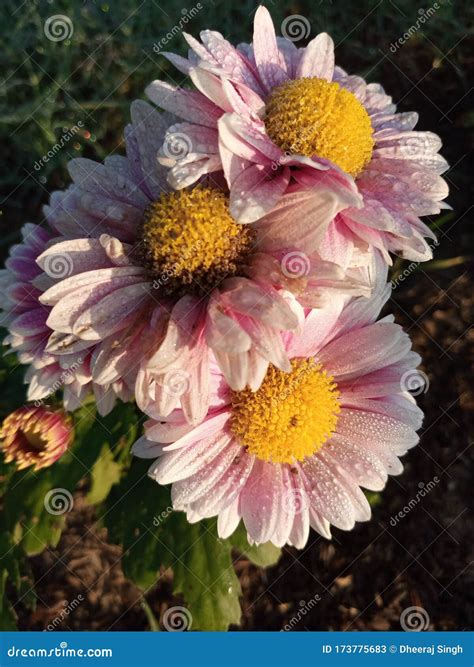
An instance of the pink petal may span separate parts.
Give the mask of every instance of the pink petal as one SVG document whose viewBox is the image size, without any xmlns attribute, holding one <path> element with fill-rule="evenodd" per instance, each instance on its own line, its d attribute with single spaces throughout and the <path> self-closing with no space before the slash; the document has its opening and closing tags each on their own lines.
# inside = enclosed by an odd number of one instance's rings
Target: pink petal
<svg viewBox="0 0 474 667">
<path fill-rule="evenodd" d="M 280 149 L 275 146 L 265 133 L 263 128 L 249 120 L 240 116 L 234 112 L 230 114 L 224 114 L 219 121 L 218 125 L 219 131 L 219 138 L 226 147 L 234 153 L 246 160 L 263 164 L 279 160 L 282 154 Z"/>
<path fill-rule="evenodd" d="M 166 484 L 184 479 L 196 474 L 209 463 L 214 460 L 219 453 L 226 450 L 232 444 L 232 437 L 221 432 L 219 432 L 211 436 L 202 440 L 190 447 L 182 448 L 178 451 L 164 455 L 150 468 L 149 474 L 153 479 L 161 484 Z"/>
<path fill-rule="evenodd" d="M 348 380 L 391 364 L 404 357 L 411 348 L 411 341 L 398 325 L 387 323 L 379 322 L 361 329 L 356 329 L 331 342 L 318 352 L 317 360 L 324 366 L 325 370 L 336 378 Z"/>
<path fill-rule="evenodd" d="M 345 530 L 351 530 L 355 522 L 354 509 L 349 495 L 342 484 L 335 478 L 333 474 L 319 457 L 317 455 L 305 460 L 301 466 L 308 480 L 306 486 L 306 490 L 312 507 L 331 523 L 338 528 Z"/>
<path fill-rule="evenodd" d="M 260 165 L 254 165 L 244 170 L 236 179 L 232 185 L 230 195 L 230 211 L 234 218 L 240 223 L 252 223 L 273 209 L 284 193 L 288 185 L 290 177 L 290 170 L 285 168 L 276 173 Z"/>
<path fill-rule="evenodd" d="M 240 521 L 241 516 L 239 508 L 240 502 L 240 498 L 238 497 L 223 510 L 219 513 L 217 526 L 219 538 L 225 539 L 229 537 L 236 529 Z"/>
<path fill-rule="evenodd" d="M 330 36 L 326 33 L 321 33 L 308 44 L 304 51 L 298 66 L 295 78 L 311 77 L 315 77 L 331 81 L 333 77 L 334 67 L 334 43 Z"/>
<path fill-rule="evenodd" d="M 213 102 L 217 107 L 225 112 L 232 112 L 233 108 L 226 95 L 223 89 L 223 84 L 220 78 L 210 72 L 200 68 L 193 68 L 190 72 L 190 78 L 196 87 L 205 97 Z"/>
<path fill-rule="evenodd" d="M 149 283 L 141 283 L 129 285 L 115 290 L 87 309 L 79 315 L 74 324 L 72 333 L 86 340 L 99 340 L 116 332 L 132 323 L 139 313 L 139 309 L 149 304 Z"/>
<path fill-rule="evenodd" d="M 241 510 L 243 519 L 250 538 L 258 544 L 264 543 L 270 540 L 273 536 L 280 517 L 282 502 L 281 494 L 282 490 L 282 480 L 281 467 L 256 459 L 251 472 L 241 495 Z"/>
<path fill-rule="evenodd" d="M 201 94 L 202 93 L 177 88 L 167 83 L 156 80 L 147 87 L 145 92 L 150 99 L 161 108 L 187 121 L 210 127 L 215 127 L 216 123 L 222 112 L 220 108 Z"/>
<path fill-rule="evenodd" d="M 225 410 L 220 412 L 211 414 L 200 424 L 187 434 L 172 444 L 168 445 L 165 449 L 167 451 L 173 451 L 191 445 L 195 446 L 204 439 L 208 439 L 220 432 L 224 432 L 226 424 L 230 417 L 229 411 Z"/>
<path fill-rule="evenodd" d="M 274 87 L 287 80 L 286 65 L 284 60 L 278 48 L 275 32 L 272 20 L 268 11 L 265 7 L 259 6 L 255 14 L 254 25 L 253 45 L 255 61 L 262 81 L 268 91 Z"/>
</svg>

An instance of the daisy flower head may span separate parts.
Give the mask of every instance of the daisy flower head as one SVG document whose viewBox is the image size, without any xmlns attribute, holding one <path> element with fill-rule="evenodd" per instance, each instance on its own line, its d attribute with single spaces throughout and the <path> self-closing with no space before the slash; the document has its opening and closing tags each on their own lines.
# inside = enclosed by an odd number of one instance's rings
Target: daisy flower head
<svg viewBox="0 0 474 667">
<path fill-rule="evenodd" d="M 133 451 L 139 457 L 156 459 L 148 474 L 160 484 L 171 484 L 174 509 L 185 511 L 190 522 L 218 516 L 218 533 L 223 538 L 228 537 L 243 519 L 250 543 L 272 542 L 279 547 L 287 543 L 301 548 L 306 544 L 310 526 L 329 539 L 331 525 L 344 530 L 352 529 L 356 521 L 367 521 L 372 513 L 361 487 L 376 491 L 383 489 L 389 475 L 401 474 L 402 468 L 399 458 L 417 443 L 423 415 L 411 394 L 406 391 L 406 375 L 414 371 L 421 358 L 411 350 L 410 339 L 389 315 L 377 322 L 378 313 L 391 290 L 389 286 L 377 290 L 369 300 L 359 297 L 345 302 L 335 301 L 324 308 L 301 312 L 301 331 L 282 334 L 291 369 L 285 374 L 273 365 L 269 366 L 258 390 L 233 390 L 215 369 L 211 407 L 203 422 L 194 428 L 187 423 L 181 410 L 174 410 L 167 419 L 151 419 L 145 425 L 145 435 L 135 443 Z"/>
<path fill-rule="evenodd" d="M 126 156 L 112 155 L 102 164 L 79 157 L 68 164 L 73 183 L 66 191 L 53 193 L 45 215 L 57 235 L 36 261 L 53 283 L 38 299 L 49 311 L 46 323 L 52 331 L 45 351 L 59 356 L 90 349 L 89 365 L 93 386 L 110 387 L 122 386 L 133 391 L 141 408 L 146 409 L 150 401 L 164 417 L 180 405 L 191 422 L 200 421 L 206 412 L 210 394 L 210 352 L 233 388 L 257 387 L 269 363 L 283 371 L 290 371 L 290 364 L 279 333 L 297 328 L 296 297 L 313 306 L 325 300 L 330 293 L 369 293 L 372 278 L 366 268 L 342 270 L 340 266 L 323 260 L 314 250 L 303 256 L 304 268 L 295 274 L 291 260 L 295 239 L 322 236 L 340 201 L 332 195 L 311 199 L 311 208 L 319 210 L 320 228 L 298 225 L 291 214 L 293 195 L 290 191 L 277 211 L 271 212 L 251 226 L 238 224 L 230 213 L 227 193 L 213 183 L 203 181 L 193 187 L 173 192 L 166 180 L 167 170 L 156 159 L 168 124 L 151 105 L 136 101 L 132 106 L 132 123 L 125 130 Z M 58 280 L 51 267 L 65 256 L 70 263 L 67 275 Z"/>
<path fill-rule="evenodd" d="M 319 249 L 324 259 L 347 265 L 352 255 L 362 247 L 377 248 L 390 264 L 390 252 L 409 259 L 423 261 L 433 256 L 425 237 L 435 238 L 419 217 L 437 213 L 448 205 L 441 203 L 448 193 L 447 185 L 440 176 L 449 166 L 438 152 L 442 143 L 436 134 L 413 130 L 419 118 L 415 112 L 397 113 L 396 106 L 380 85 L 349 74 L 335 64 L 333 40 L 326 34 L 320 34 L 304 48 L 297 48 L 290 39 L 276 37 L 269 11 L 261 6 L 256 11 L 252 44 L 233 46 L 217 31 L 201 31 L 201 42 L 185 34 L 190 47 L 188 59 L 169 53 L 164 55 L 182 72 L 188 74 L 196 90 L 181 89 L 156 80 L 147 89 L 148 97 L 159 106 L 179 116 L 182 121 L 169 127 L 167 142 L 175 136 L 186 136 L 190 149 L 176 156 L 170 155 L 165 142 L 160 161 L 170 168 L 169 181 L 176 188 L 185 187 L 208 173 L 223 172 L 230 188 L 230 209 L 235 219 L 245 223 L 252 222 L 276 206 L 288 191 L 320 191 L 353 198 L 335 216 Z M 306 212 L 295 207 L 294 216 L 305 217 Z"/>
</svg>

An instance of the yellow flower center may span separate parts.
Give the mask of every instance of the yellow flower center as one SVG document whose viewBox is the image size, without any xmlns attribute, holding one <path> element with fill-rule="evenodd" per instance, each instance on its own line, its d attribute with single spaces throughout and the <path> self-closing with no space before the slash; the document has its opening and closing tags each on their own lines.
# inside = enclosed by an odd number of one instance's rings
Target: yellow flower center
<svg viewBox="0 0 474 667">
<path fill-rule="evenodd" d="M 239 225 L 230 215 L 227 196 L 215 188 L 197 186 L 191 190 L 184 190 L 162 194 L 159 199 L 150 205 L 145 212 L 141 233 L 140 243 L 137 252 L 156 288 L 167 294 L 181 295 L 191 293 L 203 294 L 209 292 L 225 278 L 234 275 L 240 271 L 251 251 L 254 239 L 254 231 L 246 225 Z"/>
<path fill-rule="evenodd" d="M 272 92 L 266 105 L 265 127 L 268 135 L 281 149 L 291 154 L 299 154 L 309 157 L 317 156 L 330 160 L 355 178 L 370 160 L 374 144 L 372 127 L 369 115 L 363 106 L 353 94 L 336 83 L 313 77 L 288 81 L 276 87 Z"/>
<path fill-rule="evenodd" d="M 337 416 L 340 410 L 339 399 L 339 392 L 333 379 L 312 359 L 292 359 L 292 372 L 286 373 L 270 366 L 260 388 L 255 393 L 248 389 L 232 393 L 232 407 L 231 428 L 234 434 L 246 448 L 248 452 L 262 460 L 277 463 L 293 463 L 315 454 L 333 434 L 337 423 Z"/>
</svg>

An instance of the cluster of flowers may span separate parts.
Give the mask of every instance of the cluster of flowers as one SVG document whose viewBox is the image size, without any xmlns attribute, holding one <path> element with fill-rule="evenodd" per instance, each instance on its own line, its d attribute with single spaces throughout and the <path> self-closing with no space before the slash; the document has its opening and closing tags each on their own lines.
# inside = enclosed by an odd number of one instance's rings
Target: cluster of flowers
<svg viewBox="0 0 474 667">
<path fill-rule="evenodd" d="M 185 511 L 190 522 L 217 515 L 219 536 L 228 537 L 243 519 L 250 542 L 305 546 L 310 527 L 329 538 L 331 525 L 347 530 L 370 517 L 370 508 L 362 489 L 381 490 L 389 475 L 402 472 L 399 457 L 416 444 L 423 414 L 400 380 L 420 363 L 407 335 L 390 315 L 376 321 L 390 293 L 386 275 L 392 252 L 418 262 L 432 257 L 426 238 L 435 238 L 419 217 L 440 212 L 448 188 L 440 175 L 447 167 L 436 134 L 416 131 L 417 113 L 399 113 L 384 89 L 335 67 L 333 41 L 321 33 L 303 49 L 276 35 L 269 13 L 261 6 L 256 13 L 253 43 L 233 47 L 219 32 L 203 30 L 200 42 L 188 35 L 189 58 L 163 53 L 194 85 L 193 90 L 154 80 L 146 94 L 157 107 L 138 100 L 131 105 L 131 124 L 125 128 L 126 156 L 112 155 L 101 164 L 85 159 L 73 159 L 68 168 L 73 182 L 65 192 L 54 192 L 45 211 L 48 228 L 26 224 L 21 244 L 13 247 L 1 281 L 11 347 L 27 365 L 28 398 L 35 402 L 48 396 L 57 379 L 65 377 L 64 406 L 73 411 L 92 391 L 101 414 L 109 412 L 117 399 L 134 400 L 149 418 L 133 453 L 154 460 L 148 474 L 160 484 L 172 484 L 173 508 Z"/>
</svg>

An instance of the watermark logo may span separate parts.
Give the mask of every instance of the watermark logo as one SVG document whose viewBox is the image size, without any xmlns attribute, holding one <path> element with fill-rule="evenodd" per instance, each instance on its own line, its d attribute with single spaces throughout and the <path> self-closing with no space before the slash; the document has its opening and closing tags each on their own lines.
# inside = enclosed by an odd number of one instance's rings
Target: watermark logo
<svg viewBox="0 0 474 667">
<path fill-rule="evenodd" d="M 291 617 L 287 623 L 283 626 L 282 630 L 287 632 L 293 630 L 296 625 L 306 616 L 308 612 L 312 610 L 322 599 L 320 595 L 318 593 L 308 601 L 302 600 L 299 602 L 300 608 L 293 617 Z"/>
<path fill-rule="evenodd" d="M 311 30 L 310 23 L 306 17 L 299 15 L 290 15 L 284 19 L 281 25 L 281 32 L 282 36 L 291 41 L 296 42 L 309 37 Z"/>
<path fill-rule="evenodd" d="M 79 594 L 77 597 L 70 602 L 65 601 L 64 607 L 61 611 L 47 626 L 44 631 L 54 631 L 61 622 L 71 614 L 80 604 L 84 599 L 83 595 Z"/>
<path fill-rule="evenodd" d="M 192 623 L 192 616 L 190 612 L 187 608 L 180 606 L 174 606 L 176 607 L 171 607 L 164 612 L 162 619 L 162 626 L 169 632 L 183 632 L 191 629 Z"/>
<path fill-rule="evenodd" d="M 57 254 L 51 254 L 46 257 L 44 264 L 44 271 L 52 278 L 61 280 L 71 275 L 73 268 L 73 261 L 71 256 L 67 253 L 61 253 Z"/>
<path fill-rule="evenodd" d="M 72 510 L 74 503 L 72 494 L 67 489 L 61 488 L 54 488 L 47 493 L 44 500 L 44 506 L 47 512 L 52 515 L 62 515 Z"/>
<path fill-rule="evenodd" d="M 390 524 L 392 527 L 396 527 L 398 523 L 410 513 L 420 502 L 420 501 L 434 489 L 440 481 L 439 476 L 435 476 L 425 484 L 422 480 L 418 484 L 418 490 L 415 496 L 411 498 L 405 506 L 395 515 L 391 517 Z"/>
<path fill-rule="evenodd" d="M 181 9 L 181 17 L 172 28 L 168 31 L 166 35 L 153 45 L 153 51 L 158 54 L 161 52 L 162 48 L 168 44 L 175 36 L 181 33 L 186 26 L 203 8 L 202 4 L 199 2 L 189 10 L 185 8 Z"/>
<path fill-rule="evenodd" d="M 303 490 L 293 488 L 291 489 L 287 489 L 283 495 L 282 509 L 285 513 L 291 515 L 298 515 L 309 509 L 309 504 L 308 499 Z"/>
<path fill-rule="evenodd" d="M 44 24 L 44 33 L 48 40 L 55 42 L 59 42 L 71 38 L 74 32 L 74 27 L 70 17 L 63 15 L 54 15 L 47 18 Z"/>
<path fill-rule="evenodd" d="M 418 369 L 412 369 L 403 373 L 400 380 L 400 387 L 403 392 L 408 392 L 415 397 L 427 393 L 430 385 L 429 379 L 426 373 Z"/>
<path fill-rule="evenodd" d="M 412 261 L 402 272 L 392 279 L 390 283 L 392 291 L 394 290 L 420 266 L 421 262 L 417 261 Z M 428 245 L 431 251 L 432 250 L 439 246 L 439 242 L 440 241 L 436 240 L 429 244 Z"/>
<path fill-rule="evenodd" d="M 170 506 L 168 506 L 158 515 L 153 518 L 153 525 L 156 527 L 160 526 L 171 514 L 173 512 L 173 508 Z"/>
<path fill-rule="evenodd" d="M 163 384 L 164 391 L 168 394 L 174 396 L 181 396 L 189 390 L 190 384 L 190 374 L 186 371 L 182 369 L 172 369 L 164 375 Z"/>
<path fill-rule="evenodd" d="M 293 251 L 284 255 L 281 261 L 281 269 L 283 274 L 288 278 L 296 279 L 304 277 L 309 274 L 311 265 L 309 257 L 305 253 L 297 251 Z"/>
<path fill-rule="evenodd" d="M 61 374 L 57 380 L 48 388 L 48 392 L 42 399 L 38 399 L 34 401 L 34 406 L 37 407 L 44 405 L 46 399 L 52 395 L 57 391 L 67 384 L 73 381 L 75 371 L 83 364 L 83 359 L 80 357 L 75 361 L 65 370 Z"/>
<path fill-rule="evenodd" d="M 192 142 L 189 136 L 184 133 L 176 132 L 167 134 L 162 147 L 163 156 L 172 160 L 180 160 L 188 156 L 188 154 L 192 152 Z"/>
<path fill-rule="evenodd" d="M 440 9 L 440 4 L 436 2 L 426 10 L 421 7 L 418 11 L 418 18 L 401 37 L 390 45 L 390 50 L 392 53 L 396 53 L 398 49 L 406 43 L 413 35 L 417 33 L 420 28 Z"/>
<path fill-rule="evenodd" d="M 83 120 L 79 120 L 75 125 L 68 129 L 63 128 L 63 133 L 57 142 L 53 145 L 51 149 L 33 164 L 35 171 L 39 171 L 70 141 L 84 126 Z"/>
<path fill-rule="evenodd" d="M 423 607 L 412 606 L 403 610 L 403 611 L 400 617 L 400 624 L 403 630 L 407 632 L 418 632 L 428 630 L 430 619 L 428 613 Z"/>
</svg>

